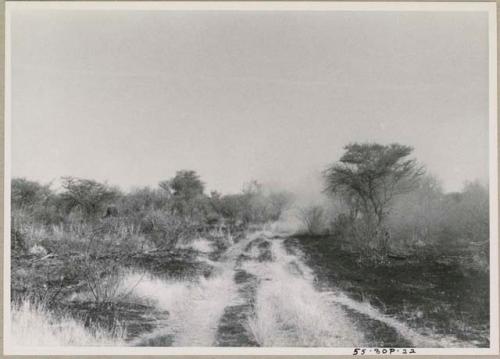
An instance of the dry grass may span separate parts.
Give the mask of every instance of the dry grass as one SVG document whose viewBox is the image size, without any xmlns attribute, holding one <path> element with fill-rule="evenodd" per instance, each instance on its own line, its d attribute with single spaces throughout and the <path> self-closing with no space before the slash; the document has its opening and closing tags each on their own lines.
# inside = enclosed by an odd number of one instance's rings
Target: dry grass
<svg viewBox="0 0 500 359">
<path fill-rule="evenodd" d="M 297 258 L 286 253 L 281 243 L 273 242 L 272 251 L 276 260 L 272 262 L 261 263 L 252 261 L 245 263 L 244 269 L 257 276 L 262 280 L 256 299 L 254 314 L 248 321 L 248 328 L 260 346 L 275 346 L 282 347 L 299 346 L 315 346 L 324 347 L 353 346 L 362 341 L 362 336 L 354 331 L 352 324 L 342 309 L 337 306 L 331 306 L 314 287 L 309 269 L 296 261 Z"/>
<path fill-rule="evenodd" d="M 89 328 L 85 328 L 81 322 L 79 322 L 67 315 L 56 315 L 48 310 L 41 304 L 24 300 L 22 303 L 12 306 L 11 321 L 11 336 L 13 345 L 32 346 L 116 346 L 123 345 L 124 331 L 117 328 L 113 334 L 99 327 Z"/>
</svg>

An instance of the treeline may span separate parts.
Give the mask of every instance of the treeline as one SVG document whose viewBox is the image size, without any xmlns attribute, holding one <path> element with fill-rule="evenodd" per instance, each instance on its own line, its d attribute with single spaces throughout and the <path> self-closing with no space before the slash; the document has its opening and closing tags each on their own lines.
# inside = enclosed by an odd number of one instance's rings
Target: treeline
<svg viewBox="0 0 500 359">
<path fill-rule="evenodd" d="M 469 255 L 480 268 L 488 268 L 489 226 L 489 195 L 487 186 L 476 182 L 466 184 L 461 192 L 445 193 L 438 180 L 426 173 L 424 167 L 411 157 L 413 148 L 398 144 L 355 143 L 346 146 L 344 154 L 323 173 L 326 202 L 297 209 L 304 234 L 332 236 L 341 240 L 364 258 L 382 260 L 392 257 Z M 207 193 L 203 182 L 194 171 L 179 171 L 173 178 L 159 182 L 157 187 L 138 188 L 126 193 L 113 186 L 88 179 L 68 177 L 62 178 L 60 190 L 55 190 L 49 185 L 21 178 L 12 179 L 11 191 L 12 213 L 11 240 L 12 251 L 21 253 L 32 250 L 37 245 L 50 251 L 50 247 L 67 245 L 76 250 L 80 244 L 93 238 L 103 241 L 122 251 L 171 248 L 181 241 L 188 241 L 208 231 L 221 230 L 230 233 L 244 230 L 250 226 L 278 220 L 291 205 L 293 197 L 290 193 L 265 188 L 255 181 L 246 184 L 239 194 Z"/>
<path fill-rule="evenodd" d="M 60 189 L 23 178 L 13 178 L 11 182 L 11 299 L 14 315 L 40 318 L 43 323 L 50 321 L 69 323 L 74 319 L 92 333 L 103 333 L 107 336 L 123 339 L 129 308 L 134 308 L 132 317 L 136 318 L 136 299 L 140 308 L 149 303 L 130 297 L 131 289 L 124 281 L 129 270 L 149 271 L 176 278 L 196 278 L 210 274 L 214 267 L 198 259 L 196 249 L 190 248 L 189 243 L 201 237 L 213 243 L 215 260 L 248 228 L 278 219 L 292 200 L 288 193 L 270 190 L 254 181 L 246 185 L 239 194 L 206 193 L 204 183 L 194 171 L 179 171 L 173 178 L 160 182 L 155 188 L 145 187 L 125 192 L 116 187 L 89 179 L 62 177 Z"/>
<path fill-rule="evenodd" d="M 62 178 L 61 189 L 57 191 L 47 184 L 43 184 L 23 178 L 14 178 L 11 182 L 12 235 L 11 245 L 13 252 L 24 252 L 38 248 L 46 248 L 54 245 L 54 240 L 63 239 L 70 240 L 89 240 L 97 237 L 112 240 L 117 248 L 125 249 L 166 248 L 175 246 L 179 241 L 192 239 L 197 235 L 210 230 L 220 230 L 231 232 L 244 229 L 249 226 L 277 220 L 290 204 L 292 198 L 288 192 L 268 190 L 255 181 L 248 183 L 239 194 L 222 194 L 217 192 L 205 193 L 205 185 L 195 171 L 179 171 L 173 178 L 160 182 L 156 188 L 145 187 L 135 189 L 127 193 L 114 186 L 88 179 L 69 177 Z"/>
<path fill-rule="evenodd" d="M 369 143 L 356 143 L 345 146 L 345 152 L 338 162 L 331 165 L 324 173 L 325 192 L 329 199 L 326 204 L 309 206 L 299 210 L 299 218 L 303 221 L 305 233 L 312 234 L 330 235 L 347 243 L 352 250 L 358 251 L 363 258 L 383 261 L 389 257 L 404 258 L 415 256 L 448 257 L 468 257 L 477 268 L 488 270 L 489 228 L 489 195 L 487 186 L 477 182 L 466 183 L 461 192 L 445 193 L 438 180 L 425 172 L 424 167 L 411 157 L 412 148 L 398 144 L 384 145 Z"/>
</svg>

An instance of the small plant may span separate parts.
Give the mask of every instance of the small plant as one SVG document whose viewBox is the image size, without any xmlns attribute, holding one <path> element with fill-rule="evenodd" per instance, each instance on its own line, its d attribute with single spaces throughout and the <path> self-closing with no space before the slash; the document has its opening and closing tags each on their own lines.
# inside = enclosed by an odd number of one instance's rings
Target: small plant
<svg viewBox="0 0 500 359">
<path fill-rule="evenodd" d="M 97 304 L 111 302 L 115 300 L 123 294 L 123 289 L 121 284 L 122 270 L 116 262 L 112 260 L 99 260 L 86 256 L 81 265 L 84 280 L 93 298 Z"/>
</svg>

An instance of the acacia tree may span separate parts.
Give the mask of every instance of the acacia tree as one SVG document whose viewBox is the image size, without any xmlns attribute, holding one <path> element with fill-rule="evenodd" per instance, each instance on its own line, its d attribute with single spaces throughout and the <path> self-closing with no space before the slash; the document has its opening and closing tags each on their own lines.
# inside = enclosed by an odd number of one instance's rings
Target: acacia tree
<svg viewBox="0 0 500 359">
<path fill-rule="evenodd" d="M 424 172 L 422 167 L 418 165 L 416 160 L 408 157 L 414 149 L 410 147 L 398 144 L 382 145 L 374 143 L 356 143 L 345 146 L 345 152 L 339 161 L 326 170 L 324 174 L 326 181 L 326 191 L 330 193 L 341 197 L 351 208 L 351 212 L 356 218 L 360 214 L 367 229 L 365 239 L 380 239 L 386 219 L 391 207 L 394 196 L 410 191 L 416 184 L 418 179 Z M 385 247 L 386 243 L 383 241 L 378 242 Z"/>
<path fill-rule="evenodd" d="M 199 176 L 195 171 L 189 170 L 182 170 L 177 172 L 174 178 L 169 181 L 169 186 L 174 196 L 182 197 L 188 200 L 192 199 L 198 196 L 203 194 L 204 190 L 204 185 Z"/>
<path fill-rule="evenodd" d="M 36 205 L 43 205 L 53 194 L 50 188 L 50 185 L 42 185 L 37 182 L 28 180 L 24 178 L 13 178 L 11 182 L 11 198 L 12 206 L 18 208 L 31 208 Z"/>
<path fill-rule="evenodd" d="M 61 199 L 68 213 L 74 208 L 78 208 L 87 219 L 95 219 L 102 214 L 106 206 L 116 199 L 120 194 L 119 190 L 111 187 L 106 184 L 100 183 L 93 180 L 70 177 L 62 177 L 62 186 L 65 190 L 61 195 Z"/>
<path fill-rule="evenodd" d="M 167 181 L 160 182 L 159 186 L 164 190 L 171 195 L 172 203 L 172 210 L 179 215 L 184 216 L 193 217 L 200 208 L 197 207 L 203 207 L 202 203 L 204 198 L 204 184 L 197 173 L 191 170 L 182 170 L 177 172 L 173 178 Z"/>
</svg>

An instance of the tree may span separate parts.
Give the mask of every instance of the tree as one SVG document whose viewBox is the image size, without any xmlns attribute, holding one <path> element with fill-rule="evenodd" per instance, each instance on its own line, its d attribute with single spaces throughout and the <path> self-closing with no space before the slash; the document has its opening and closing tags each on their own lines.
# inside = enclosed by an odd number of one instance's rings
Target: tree
<svg viewBox="0 0 500 359">
<path fill-rule="evenodd" d="M 204 202 L 204 184 L 200 179 L 199 175 L 195 171 L 189 170 L 181 170 L 176 173 L 175 177 L 167 181 L 160 182 L 160 187 L 171 194 L 173 211 L 183 216 L 193 216 L 198 208 L 205 206 L 199 202 Z"/>
<path fill-rule="evenodd" d="M 24 178 L 13 178 L 11 182 L 11 199 L 13 207 L 25 208 L 26 207 L 32 207 L 35 205 L 43 205 L 46 200 L 52 195 L 52 191 L 50 189 L 50 185 L 42 185 L 37 182 L 28 180 Z"/>
<path fill-rule="evenodd" d="M 203 194 L 204 190 L 204 184 L 200 179 L 198 174 L 194 171 L 190 170 L 182 170 L 177 172 L 174 178 L 170 180 L 170 188 L 173 195 L 178 197 L 182 197 L 186 199 L 191 199 Z"/>
<path fill-rule="evenodd" d="M 61 195 L 61 200 L 65 203 L 66 211 L 68 212 L 77 207 L 87 219 L 94 219 L 101 215 L 107 205 L 119 196 L 119 191 L 105 184 L 100 183 L 93 180 L 70 177 L 62 177 L 62 186 L 65 190 Z"/>
<path fill-rule="evenodd" d="M 59 208 L 58 195 L 50 188 L 50 184 L 40 184 L 36 181 L 32 181 L 22 178 L 13 178 L 11 182 L 11 200 L 12 210 L 15 211 L 19 210 L 29 214 L 29 216 L 24 219 L 30 218 L 32 220 L 39 221 L 45 224 L 55 224 L 60 222 L 61 218 Z M 24 216 L 12 216 L 12 223 L 18 220 Z"/>
<path fill-rule="evenodd" d="M 381 246 L 385 248 L 386 231 L 383 230 L 385 220 L 390 210 L 393 199 L 396 195 L 408 192 L 416 185 L 418 179 L 424 172 L 415 159 L 407 159 L 413 150 L 411 147 L 398 144 L 382 145 L 374 143 L 356 143 L 345 146 L 345 152 L 339 162 L 327 169 L 324 174 L 326 181 L 326 191 L 333 194 L 338 195 L 352 207 L 354 207 L 356 215 L 360 214 L 366 227 L 366 240 L 378 239 Z"/>
<path fill-rule="evenodd" d="M 251 181 L 244 184 L 243 187 L 242 192 L 244 195 L 251 196 L 257 196 L 262 194 L 264 189 L 262 184 L 260 183 L 256 180 L 251 180 Z"/>
</svg>

